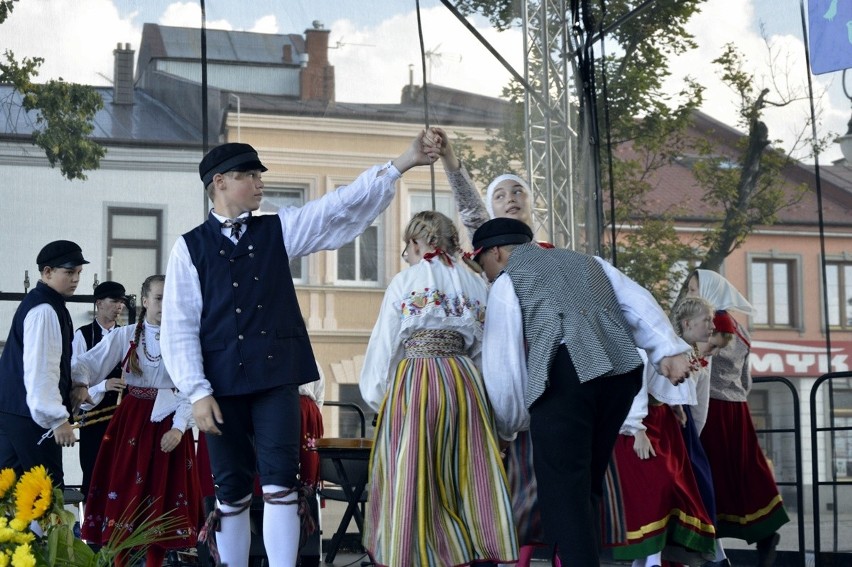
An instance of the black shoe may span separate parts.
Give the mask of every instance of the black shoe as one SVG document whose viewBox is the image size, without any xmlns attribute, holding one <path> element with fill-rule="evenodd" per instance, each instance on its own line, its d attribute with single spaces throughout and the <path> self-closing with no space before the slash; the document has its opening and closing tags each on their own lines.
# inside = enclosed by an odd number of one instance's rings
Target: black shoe
<svg viewBox="0 0 852 567">
<path fill-rule="evenodd" d="M 773 567 L 776 556 L 776 549 L 780 540 L 780 536 L 777 532 L 757 542 L 758 560 L 758 567 Z"/>
</svg>

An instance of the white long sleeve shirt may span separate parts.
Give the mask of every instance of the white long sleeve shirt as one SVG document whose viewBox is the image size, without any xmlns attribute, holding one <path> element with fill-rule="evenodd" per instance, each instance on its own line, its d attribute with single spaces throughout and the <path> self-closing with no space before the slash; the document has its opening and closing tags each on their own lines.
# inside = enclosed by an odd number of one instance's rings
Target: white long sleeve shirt
<svg viewBox="0 0 852 567">
<path fill-rule="evenodd" d="M 510 277 L 503 273 L 494 281 L 488 296 L 488 306 L 483 343 L 483 370 L 486 387 L 493 407 L 499 435 L 504 439 L 511 439 L 517 431 L 528 428 L 529 416 L 524 401 L 527 378 L 526 351 L 523 336 L 523 322 L 520 305 Z M 690 346 L 677 336 L 662 308 L 646 290 L 601 258 L 596 257 L 612 285 L 623 314 L 631 329 L 636 346 L 645 350 L 651 363 L 657 368 L 663 358 L 691 351 Z"/>
<path fill-rule="evenodd" d="M 62 353 L 62 335 L 59 320 L 53 308 L 46 302 L 32 308 L 26 315 L 23 325 L 23 379 L 26 392 L 26 400 L 32 419 L 42 428 L 52 430 L 68 421 L 70 416 L 63 403 L 59 387 L 60 362 Z M 72 383 L 85 385 L 86 381 L 75 381 L 72 376 Z"/>
<path fill-rule="evenodd" d="M 144 344 L 138 345 L 137 350 L 142 375 L 124 372 L 123 376 L 128 385 L 143 388 L 156 388 L 158 392 L 152 416 L 152 421 L 160 421 L 167 415 L 174 413 L 173 427 L 185 431 L 191 424 L 191 405 L 187 397 L 175 394 L 172 390 L 175 386 L 160 358 L 160 341 L 156 338 L 161 328 L 146 322 L 144 324 Z M 102 380 L 118 364 L 122 362 L 134 337 L 135 326 L 124 326 L 104 337 L 96 346 L 75 358 L 72 364 L 72 376 L 75 381 L 85 381 L 91 385 Z M 92 397 L 96 406 L 103 398 L 104 392 Z M 83 409 L 92 409 L 85 405 Z"/>
<path fill-rule="evenodd" d="M 79 329 L 75 331 L 72 344 L 72 365 L 74 359 L 83 353 L 89 351 L 88 346 L 82 333 Z M 102 380 L 89 387 L 89 395 L 92 397 L 99 396 L 99 399 L 102 399 L 105 393 L 106 381 Z M 101 329 L 103 340 L 112 332 L 119 328 L 116 324 L 108 329 L 104 327 L 96 320 L 95 322 Z"/>
<path fill-rule="evenodd" d="M 384 166 L 375 166 L 364 172 L 351 184 L 340 188 L 300 207 L 283 207 L 277 212 L 282 226 L 284 245 L 290 260 L 318 251 L 337 249 L 360 235 L 389 204 L 395 193 L 395 184 L 401 175 L 397 168 L 389 163 Z M 162 322 L 162 340 L 164 360 L 171 376 L 178 388 L 193 402 L 213 394 L 213 388 L 204 375 L 200 336 L 202 301 L 200 279 L 183 237 L 179 237 L 175 243 L 168 262 L 164 290 Z M 231 230 L 223 228 L 223 234 L 229 236 Z"/>
</svg>

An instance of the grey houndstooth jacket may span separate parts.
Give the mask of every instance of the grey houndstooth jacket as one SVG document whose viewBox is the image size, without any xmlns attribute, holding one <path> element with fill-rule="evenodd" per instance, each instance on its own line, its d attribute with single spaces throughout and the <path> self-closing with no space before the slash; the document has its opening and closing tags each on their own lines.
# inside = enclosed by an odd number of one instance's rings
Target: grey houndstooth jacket
<svg viewBox="0 0 852 567">
<path fill-rule="evenodd" d="M 549 373 L 556 351 L 562 342 L 566 345 L 580 381 L 584 382 L 602 376 L 623 374 L 643 364 L 637 353 L 631 329 L 622 312 L 611 283 L 603 269 L 592 256 L 564 249 L 544 249 L 532 243 L 514 248 L 504 271 L 511 279 L 520 303 L 528 351 L 527 360 L 529 378 L 525 394 L 525 404 L 528 409 L 542 394 L 548 385 Z"/>
</svg>

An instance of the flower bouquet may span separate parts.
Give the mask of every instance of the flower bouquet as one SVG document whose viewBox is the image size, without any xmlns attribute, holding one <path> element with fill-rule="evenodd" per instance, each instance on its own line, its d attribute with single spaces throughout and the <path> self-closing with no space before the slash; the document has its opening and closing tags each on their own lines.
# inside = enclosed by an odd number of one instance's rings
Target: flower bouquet
<svg viewBox="0 0 852 567">
<path fill-rule="evenodd" d="M 74 536 L 73 527 L 76 519 L 74 514 L 65 509 L 62 490 L 53 486 L 52 480 L 43 466 L 36 466 L 18 478 L 12 469 L 3 469 L 0 473 L 0 567 L 52 567 L 56 566 L 81 567 L 104 567 L 115 564 L 116 556 L 122 556 L 128 564 L 132 564 L 144 554 L 144 547 L 154 542 L 170 538 L 165 534 L 173 533 L 177 522 L 166 515 L 155 518 L 146 515 L 146 507 L 128 512 L 127 520 L 137 526 L 133 533 L 123 539 L 113 538 L 96 553 L 86 543 Z"/>
</svg>

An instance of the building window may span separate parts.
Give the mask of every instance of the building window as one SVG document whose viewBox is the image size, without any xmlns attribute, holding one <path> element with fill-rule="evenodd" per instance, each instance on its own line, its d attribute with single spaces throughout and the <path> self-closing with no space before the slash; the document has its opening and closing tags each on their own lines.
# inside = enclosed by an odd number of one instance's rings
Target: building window
<svg viewBox="0 0 852 567">
<path fill-rule="evenodd" d="M 852 262 L 828 261 L 826 265 L 827 289 L 829 325 L 834 328 L 847 329 L 852 329 Z"/>
<path fill-rule="evenodd" d="M 752 318 L 754 325 L 773 327 L 795 327 L 798 323 L 798 316 L 796 299 L 797 295 L 795 273 L 795 260 L 769 259 L 752 259 L 750 269 L 751 293 L 751 302 L 756 311 Z"/>
<path fill-rule="evenodd" d="M 337 277 L 339 281 L 372 284 L 378 283 L 379 227 L 376 223 L 367 228 L 364 232 L 353 241 L 341 247 L 337 253 Z"/>
<path fill-rule="evenodd" d="M 280 208 L 289 206 L 296 207 L 301 207 L 304 203 L 304 190 L 299 188 L 264 188 L 262 201 L 258 210 L 255 214 L 276 214 Z M 290 268 L 292 279 L 297 283 L 303 282 L 305 277 L 305 258 L 290 259 Z"/>
<path fill-rule="evenodd" d="M 409 197 L 409 203 L 410 217 L 419 212 L 433 209 L 431 192 L 410 192 Z M 454 203 L 451 195 L 447 193 L 436 193 L 435 198 L 435 209 L 449 218 L 456 221 L 456 212 Z"/>
<path fill-rule="evenodd" d="M 107 273 L 105 279 L 116 281 L 123 284 L 130 294 L 138 294 L 143 281 L 150 275 L 163 273 L 162 266 L 162 256 L 160 244 L 162 240 L 162 209 L 153 209 L 108 207 L 108 216 L 107 239 Z"/>
<path fill-rule="evenodd" d="M 834 419 L 833 426 L 839 429 L 834 436 L 834 465 L 837 476 L 848 480 L 852 475 L 852 431 L 844 430 L 852 427 L 852 390 L 840 387 L 833 390 L 833 405 L 831 409 Z"/>
</svg>

